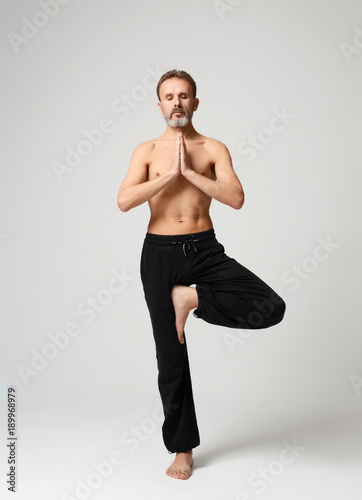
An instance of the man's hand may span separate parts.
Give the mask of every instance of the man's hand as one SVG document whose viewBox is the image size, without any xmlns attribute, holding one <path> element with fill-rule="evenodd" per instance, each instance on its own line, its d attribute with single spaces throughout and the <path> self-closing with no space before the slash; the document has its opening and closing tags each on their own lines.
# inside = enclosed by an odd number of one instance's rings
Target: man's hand
<svg viewBox="0 0 362 500">
<path fill-rule="evenodd" d="M 185 176 L 189 170 L 193 170 L 192 169 L 184 138 L 182 133 L 177 134 L 179 138 L 180 152 L 180 156 L 181 174 Z"/>
<path fill-rule="evenodd" d="M 192 170 L 192 169 L 184 138 L 182 132 L 179 132 L 176 139 L 174 152 L 173 155 L 171 171 L 174 177 L 181 175 L 187 175 L 188 171 Z"/>
<path fill-rule="evenodd" d="M 177 177 L 177 176 L 181 175 L 181 157 L 180 146 L 181 148 L 180 139 L 180 134 L 178 134 L 175 143 L 174 151 L 172 157 L 172 163 L 171 170 L 173 177 Z"/>
</svg>

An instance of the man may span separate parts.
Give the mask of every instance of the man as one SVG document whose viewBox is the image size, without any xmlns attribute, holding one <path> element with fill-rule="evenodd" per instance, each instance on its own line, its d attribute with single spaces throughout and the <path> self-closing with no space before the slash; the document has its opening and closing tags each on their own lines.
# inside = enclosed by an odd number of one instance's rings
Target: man
<svg viewBox="0 0 362 500">
<path fill-rule="evenodd" d="M 162 429 L 164 443 L 169 453 L 176 453 L 175 460 L 165 473 L 171 477 L 179 479 L 189 479 L 193 463 L 192 451 L 200 442 L 193 397 L 184 328 L 189 312 L 194 309 L 193 315 L 210 323 L 233 328 L 259 329 L 275 325 L 283 319 L 286 304 L 268 285 L 239 263 L 225 254 L 224 248 L 216 239 L 209 211 L 212 198 L 239 210 L 244 202 L 244 191 L 234 171 L 228 149 L 220 141 L 203 136 L 196 131 L 192 123 L 193 114 L 198 108 L 199 100 L 196 96 L 196 84 L 192 77 L 184 71 L 172 70 L 161 76 L 157 87 L 158 107 L 167 124 L 165 133 L 156 139 L 144 142 L 137 146 L 132 156 L 129 167 L 118 194 L 118 207 L 125 212 L 148 201 L 151 214 L 141 255 L 141 277 L 154 335 L 158 372 L 158 384 L 165 418 Z"/>
</svg>

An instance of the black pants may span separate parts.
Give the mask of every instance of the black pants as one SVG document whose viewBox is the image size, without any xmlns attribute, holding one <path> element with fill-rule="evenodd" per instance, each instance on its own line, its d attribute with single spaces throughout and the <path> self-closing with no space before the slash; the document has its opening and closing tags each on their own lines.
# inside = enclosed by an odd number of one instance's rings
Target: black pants
<svg viewBox="0 0 362 500">
<path fill-rule="evenodd" d="M 158 384 L 165 418 L 162 429 L 164 443 L 169 453 L 188 450 L 199 445 L 200 440 L 195 411 L 185 335 L 185 344 L 179 342 L 175 325 L 175 314 L 170 294 L 174 284 L 190 285 L 195 284 L 198 297 L 198 308 L 193 312 L 194 316 L 212 324 L 233 328 L 257 329 L 266 328 L 279 323 L 283 318 L 285 311 L 285 303 L 269 286 L 254 274 L 236 261 L 225 254 L 224 248 L 217 240 L 213 229 L 201 232 L 182 235 L 158 235 L 147 233 L 144 242 L 141 258 L 141 277 L 143 284 L 146 302 L 149 309 L 155 342 L 158 371 Z"/>
</svg>

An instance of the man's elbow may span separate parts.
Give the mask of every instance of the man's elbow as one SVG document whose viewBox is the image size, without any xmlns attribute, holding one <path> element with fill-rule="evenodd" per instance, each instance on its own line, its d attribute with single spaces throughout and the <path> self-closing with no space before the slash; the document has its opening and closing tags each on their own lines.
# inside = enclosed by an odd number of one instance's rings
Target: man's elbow
<svg viewBox="0 0 362 500">
<path fill-rule="evenodd" d="M 235 210 L 240 210 L 242 207 L 244 203 L 245 198 L 243 193 L 242 193 L 236 197 L 232 206 Z"/>
<path fill-rule="evenodd" d="M 123 196 L 118 196 L 117 200 L 117 204 L 119 208 L 122 212 L 126 212 L 130 210 L 131 206 L 127 203 L 127 199 L 126 201 Z"/>
</svg>

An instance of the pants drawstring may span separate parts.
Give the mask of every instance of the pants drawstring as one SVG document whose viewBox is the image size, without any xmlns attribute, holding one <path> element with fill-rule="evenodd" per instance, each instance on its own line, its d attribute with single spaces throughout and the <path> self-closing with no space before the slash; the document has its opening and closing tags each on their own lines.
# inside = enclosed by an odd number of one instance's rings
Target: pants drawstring
<svg viewBox="0 0 362 500">
<path fill-rule="evenodd" d="M 182 244 L 182 247 L 184 255 L 187 256 L 187 251 L 189 251 L 192 245 L 193 248 L 196 253 L 197 251 L 197 247 L 196 249 L 195 243 L 199 241 L 198 239 L 193 239 L 193 235 L 191 235 L 190 239 L 183 241 L 175 241 L 172 243 L 177 244 Z"/>
</svg>

